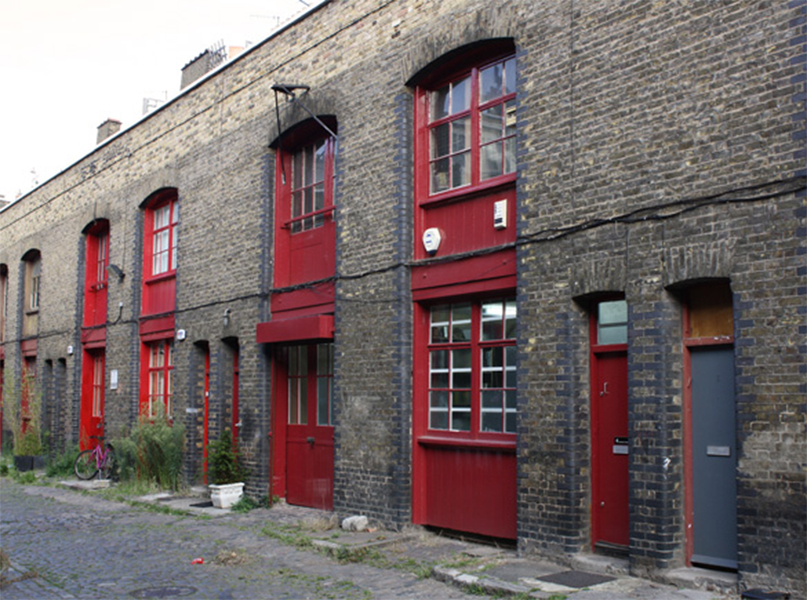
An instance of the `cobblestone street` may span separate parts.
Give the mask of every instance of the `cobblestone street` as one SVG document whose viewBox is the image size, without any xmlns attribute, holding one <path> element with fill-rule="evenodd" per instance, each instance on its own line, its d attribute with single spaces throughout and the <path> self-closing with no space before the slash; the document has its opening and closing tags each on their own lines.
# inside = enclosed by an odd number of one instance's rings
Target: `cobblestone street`
<svg viewBox="0 0 807 600">
<path fill-rule="evenodd" d="M 5 479 L 0 484 L 0 544 L 14 565 L 39 575 L 4 587 L 0 594 L 4 600 L 39 598 L 160 598 L 175 597 L 224 599 L 231 598 L 429 598 L 464 598 L 464 592 L 445 584 L 396 569 L 382 569 L 359 563 L 342 564 L 316 551 L 301 551 L 260 534 L 260 525 L 249 515 L 233 515 L 217 519 L 163 514 L 58 488 L 19 486 Z M 191 564 L 195 558 L 204 558 L 204 564 Z"/>
<path fill-rule="evenodd" d="M 594 559 L 576 570 L 555 562 L 521 558 L 514 551 L 440 536 L 415 528 L 406 532 L 346 532 L 338 528 L 330 513 L 282 504 L 272 508 L 238 513 L 203 507 L 203 498 L 155 498 L 124 502 L 107 500 L 94 493 L 52 485 L 22 485 L 4 477 L 0 479 L 0 547 L 12 565 L 0 578 L 1 600 L 65 598 L 100 599 L 130 598 L 294 599 L 430 599 L 512 597 L 551 600 L 710 600 L 737 597 L 691 578 L 690 583 L 666 585 L 629 576 L 618 563 Z M 710 592 L 685 587 L 709 587 Z"/>
</svg>

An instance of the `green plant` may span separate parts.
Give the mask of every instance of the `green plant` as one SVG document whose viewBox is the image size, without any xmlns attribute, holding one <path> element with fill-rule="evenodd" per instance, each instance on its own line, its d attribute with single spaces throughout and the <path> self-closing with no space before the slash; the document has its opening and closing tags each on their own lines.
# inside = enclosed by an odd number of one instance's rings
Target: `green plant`
<svg viewBox="0 0 807 600">
<path fill-rule="evenodd" d="M 182 463 L 185 439 L 184 434 L 185 430 L 183 425 L 171 422 L 160 410 L 153 418 L 141 416 L 134 430 L 115 439 L 112 444 L 116 457 L 119 478 L 124 481 L 135 479 L 143 482 L 152 483 L 163 489 L 178 490 L 181 484 Z"/>
<path fill-rule="evenodd" d="M 42 398 L 41 391 L 34 376 L 30 373 L 23 373 L 21 385 L 17 386 L 17 379 L 9 366 L 4 375 L 3 404 L 3 420 L 6 428 L 12 432 L 14 454 L 18 456 L 33 456 L 41 454 L 43 450 L 41 426 L 41 416 Z"/>
<path fill-rule="evenodd" d="M 74 447 L 55 457 L 47 465 L 45 473 L 47 477 L 63 477 L 72 476 L 74 472 L 73 467 L 79 451 L 77 447 Z"/>
<path fill-rule="evenodd" d="M 234 450 L 232 436 L 230 430 L 225 430 L 217 441 L 213 442 L 209 447 L 208 460 L 208 474 L 213 484 L 218 485 L 241 482 L 245 480 L 245 473 Z"/>
</svg>

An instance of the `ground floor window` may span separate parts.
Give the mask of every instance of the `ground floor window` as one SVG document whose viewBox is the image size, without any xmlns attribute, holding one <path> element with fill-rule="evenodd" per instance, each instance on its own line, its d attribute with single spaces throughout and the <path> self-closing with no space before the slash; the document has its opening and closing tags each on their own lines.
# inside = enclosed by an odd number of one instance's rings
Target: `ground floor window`
<svg viewBox="0 0 807 600">
<path fill-rule="evenodd" d="M 474 302 L 470 301 L 435 305 L 430 308 L 428 353 L 429 357 L 429 429 L 466 432 L 516 433 L 516 348 L 515 344 L 516 304 L 514 299 L 497 299 Z"/>
<path fill-rule="evenodd" d="M 147 344 L 147 371 L 148 391 L 146 413 L 149 418 L 155 417 L 161 405 L 164 409 L 165 415 L 170 417 L 172 413 L 172 406 L 173 386 L 172 377 L 174 365 L 173 346 L 172 340 L 160 340 Z"/>
</svg>

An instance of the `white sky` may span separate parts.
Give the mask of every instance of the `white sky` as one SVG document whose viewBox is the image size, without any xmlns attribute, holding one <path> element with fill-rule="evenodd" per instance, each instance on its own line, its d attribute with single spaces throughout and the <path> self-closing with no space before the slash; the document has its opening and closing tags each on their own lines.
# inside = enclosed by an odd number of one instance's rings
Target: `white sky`
<svg viewBox="0 0 807 600">
<path fill-rule="evenodd" d="M 33 182 L 43 183 L 94 149 L 98 126 L 108 118 L 120 120 L 125 128 L 141 117 L 143 98 L 172 98 L 179 90 L 181 68 L 206 49 L 222 40 L 226 46 L 243 46 L 263 40 L 279 25 L 322 0 L 202 0 L 0 0 L 0 194 L 10 201 L 34 188 Z"/>
</svg>

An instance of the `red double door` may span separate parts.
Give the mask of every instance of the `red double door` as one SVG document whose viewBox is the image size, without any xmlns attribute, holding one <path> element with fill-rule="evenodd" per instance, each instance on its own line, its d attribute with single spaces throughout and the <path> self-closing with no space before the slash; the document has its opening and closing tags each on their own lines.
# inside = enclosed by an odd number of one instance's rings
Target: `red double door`
<svg viewBox="0 0 807 600">
<path fill-rule="evenodd" d="M 333 373 L 333 343 L 286 346 L 276 353 L 275 365 L 273 470 L 272 477 L 272 494 L 283 497 L 290 504 L 330 510 L 333 506 L 334 430 L 331 421 L 331 404 Z"/>
</svg>

